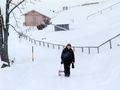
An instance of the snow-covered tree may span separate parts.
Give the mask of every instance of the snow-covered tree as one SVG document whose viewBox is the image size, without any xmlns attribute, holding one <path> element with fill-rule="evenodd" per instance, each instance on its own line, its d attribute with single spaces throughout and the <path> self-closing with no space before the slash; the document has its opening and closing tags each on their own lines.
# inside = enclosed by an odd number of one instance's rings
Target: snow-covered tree
<svg viewBox="0 0 120 90">
<path fill-rule="evenodd" d="M 18 7 L 24 2 L 25 3 L 29 2 L 32 3 L 32 0 L 5 0 L 5 6 L 4 4 L 5 7 L 0 6 L 0 52 L 1 60 L 7 64 L 3 64 L 2 67 L 10 66 L 10 63 L 8 53 L 8 42 L 9 32 L 9 28 L 10 26 L 15 27 L 11 24 L 10 23 L 10 17 L 12 12 L 13 14 L 13 11 L 17 8 L 21 9 Z M 6 12 L 5 13 L 3 16 L 1 12 L 3 11 L 2 10 L 5 10 L 2 12 Z M 3 8 L 5 9 L 1 9 L 1 7 Z M 34 0 L 36 1 L 38 1 L 36 0 Z M 38 0 L 39 1 L 41 0 Z"/>
</svg>

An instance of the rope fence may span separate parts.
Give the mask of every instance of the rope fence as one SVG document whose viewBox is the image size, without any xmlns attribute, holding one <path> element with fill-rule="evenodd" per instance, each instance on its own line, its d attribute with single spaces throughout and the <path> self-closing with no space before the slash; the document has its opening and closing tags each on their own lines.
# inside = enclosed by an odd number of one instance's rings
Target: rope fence
<svg viewBox="0 0 120 90">
<path fill-rule="evenodd" d="M 56 49 L 60 50 L 61 49 L 65 48 L 65 45 L 60 44 L 56 44 L 43 41 L 37 40 L 34 39 L 26 35 L 22 34 L 22 37 L 26 40 L 27 40 L 31 43 L 35 45 L 37 45 L 49 48 Z M 113 40 L 118 37 L 120 36 L 120 34 L 119 34 L 106 41 L 98 46 L 82 46 L 84 47 L 78 46 L 74 46 L 72 47 L 74 51 L 78 49 L 80 49 L 82 53 L 86 51 L 84 50 L 87 50 L 87 53 L 90 54 L 91 54 L 92 49 L 95 49 L 97 51 L 95 52 L 99 54 L 100 52 L 100 48 L 106 44 L 108 43 L 111 50 L 112 48 L 112 40 Z"/>
<path fill-rule="evenodd" d="M 55 48 L 59 50 L 65 48 L 65 45 L 57 44 L 47 42 L 43 41 L 41 41 L 33 39 L 30 37 L 26 35 L 23 35 L 23 37 L 24 39 L 29 41 L 29 42 L 34 44 L 35 45 L 43 46 L 44 47 L 56 49 L 54 48 L 57 47 Z M 84 51 L 84 49 L 88 49 L 88 54 L 91 54 L 91 49 L 93 49 L 93 48 L 97 50 L 98 53 L 98 47 L 96 46 L 97 47 L 88 46 L 82 47 L 76 46 L 74 46 L 72 47 L 74 51 L 79 48 L 79 50 L 80 48 L 83 53 Z"/>
<path fill-rule="evenodd" d="M 108 7 L 103 9 L 91 14 L 86 17 L 87 20 L 91 17 L 97 14 L 103 14 L 104 11 L 110 9 L 108 10 L 112 10 L 113 7 L 119 4 L 120 4 L 120 2 L 118 2 L 114 4 L 109 6 Z"/>
</svg>

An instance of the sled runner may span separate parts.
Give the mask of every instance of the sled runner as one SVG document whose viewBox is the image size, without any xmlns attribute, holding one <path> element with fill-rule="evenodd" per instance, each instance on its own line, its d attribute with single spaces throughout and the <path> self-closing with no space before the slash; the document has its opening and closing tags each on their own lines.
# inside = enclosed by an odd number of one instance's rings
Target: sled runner
<svg viewBox="0 0 120 90">
<path fill-rule="evenodd" d="M 58 76 L 63 76 L 64 75 L 64 71 L 63 70 L 59 70 L 58 72 Z"/>
</svg>

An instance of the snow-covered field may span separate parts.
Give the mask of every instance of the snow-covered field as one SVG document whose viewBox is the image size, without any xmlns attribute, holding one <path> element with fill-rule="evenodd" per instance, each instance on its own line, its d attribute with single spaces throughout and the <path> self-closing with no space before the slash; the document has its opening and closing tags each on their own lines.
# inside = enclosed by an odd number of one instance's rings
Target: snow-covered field
<svg viewBox="0 0 120 90">
<path fill-rule="evenodd" d="M 15 63 L 9 68 L 0 69 L 0 90 L 120 90 L 120 85 L 119 87 L 120 79 L 120 63 L 119 59 L 120 47 L 116 45 L 120 44 L 120 38 L 115 39 L 112 43 L 113 43 L 113 49 L 109 50 L 109 47 L 103 46 L 100 50 L 100 54 L 91 53 L 93 54 L 89 55 L 86 53 L 82 53 L 79 49 L 75 51 L 75 56 L 76 60 L 75 65 L 75 69 L 71 69 L 71 74 L 70 78 L 66 78 L 63 76 L 58 76 L 58 71 L 59 69 L 63 69 L 61 64 L 60 63 L 60 57 L 62 49 L 61 50 L 43 47 L 42 47 L 30 43 L 26 40 L 22 38 L 20 40 L 17 35 L 16 32 L 11 29 L 10 31 L 9 44 L 9 55 L 11 59 L 15 58 Z M 103 14 L 90 17 L 89 20 L 85 20 L 88 15 L 107 7 L 120 1 L 118 0 L 81 0 L 77 1 L 71 0 L 66 0 L 67 3 L 62 2 L 62 6 L 66 5 L 71 6 L 78 5 L 79 2 L 84 3 L 90 1 L 100 1 L 101 3 L 97 5 L 83 7 L 79 7 L 73 8 L 69 10 L 58 14 L 56 17 L 52 19 L 52 23 L 63 23 L 67 21 L 70 25 L 70 31 L 56 32 L 54 32 L 54 28 L 53 26 L 49 26 L 43 31 L 38 31 L 35 29 L 28 32 L 26 34 L 33 38 L 37 40 L 42 40 L 42 38 L 46 38 L 45 41 L 57 44 L 64 44 L 71 43 L 72 45 L 79 46 L 97 46 L 116 35 L 120 33 L 119 31 L 120 27 L 119 23 L 120 19 L 119 18 L 120 14 L 119 12 L 120 4 L 117 5 L 112 8 L 112 10 L 107 10 L 103 12 Z M 50 0 L 49 4 L 46 0 L 40 5 L 46 6 L 44 5 L 48 4 L 48 7 L 53 9 L 60 10 L 60 3 L 59 3 L 58 7 L 56 6 L 55 1 Z M 32 46 L 34 46 L 34 63 L 32 60 Z M 58 0 L 58 2 L 61 2 L 61 0 Z M 20 27 L 23 28 L 24 30 L 24 27 Z"/>
</svg>

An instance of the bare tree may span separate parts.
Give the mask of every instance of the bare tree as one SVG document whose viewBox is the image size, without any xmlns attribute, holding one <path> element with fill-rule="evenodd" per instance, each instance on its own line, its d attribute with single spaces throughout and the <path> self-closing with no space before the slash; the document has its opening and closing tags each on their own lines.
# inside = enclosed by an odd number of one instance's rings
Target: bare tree
<svg viewBox="0 0 120 90">
<path fill-rule="evenodd" d="M 13 11 L 17 8 L 18 8 L 21 13 L 21 9 L 19 7 L 20 5 L 23 6 L 22 3 L 25 1 L 26 1 L 25 4 L 28 2 L 35 4 L 34 3 L 33 1 L 38 1 L 42 1 L 40 0 L 35 0 L 31 1 L 33 0 L 20 0 L 22 1 L 19 0 L 19 1 L 16 5 L 13 0 L 6 0 L 5 3 L 6 1 L 5 10 L 5 15 L 3 16 L 1 12 L 1 6 L 0 9 L 0 55 L 1 61 L 5 62 L 4 63 L 1 68 L 3 68 L 7 66 L 10 66 L 10 62 L 8 54 L 8 44 L 9 30 L 9 26 L 12 26 L 13 30 L 14 29 L 16 28 L 8 22 L 10 22 L 10 15 L 12 14 L 14 18 L 16 23 L 17 23 L 17 21 L 15 15 Z"/>
<path fill-rule="evenodd" d="M 11 13 L 18 7 L 20 6 L 18 5 L 20 5 L 26 0 L 22 0 L 11 9 L 10 10 L 10 6 L 12 3 L 13 5 L 12 0 L 6 0 L 5 11 L 5 16 L 3 17 L 1 13 L 1 7 L 0 10 L 0 52 L 1 60 L 4 62 L 6 62 L 6 64 L 3 64 L 2 67 L 3 68 L 7 66 L 10 66 L 10 63 L 8 55 L 8 43 L 9 29 L 10 23 L 9 25 L 10 17 Z"/>
<path fill-rule="evenodd" d="M 2 21 L 3 17 L 2 19 L 3 16 L 1 14 L 1 7 L 0 10 L 0 54 L 1 56 L 3 42 L 3 28 L 2 24 L 3 20 Z"/>
</svg>

